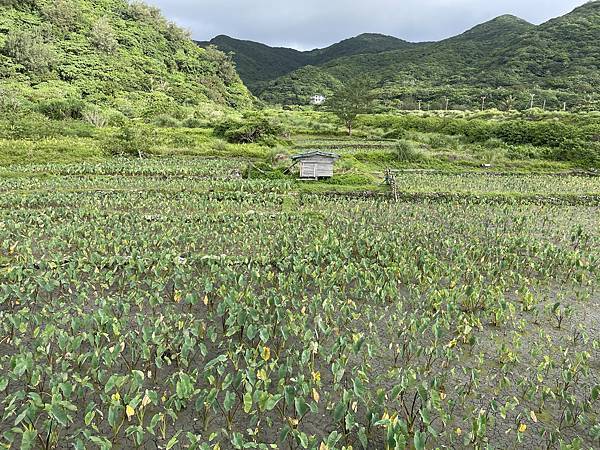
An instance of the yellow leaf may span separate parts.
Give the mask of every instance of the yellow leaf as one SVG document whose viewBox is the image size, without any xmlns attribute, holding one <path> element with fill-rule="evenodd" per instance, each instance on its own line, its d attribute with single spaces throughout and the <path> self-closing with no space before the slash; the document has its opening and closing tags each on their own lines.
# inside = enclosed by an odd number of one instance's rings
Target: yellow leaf
<svg viewBox="0 0 600 450">
<path fill-rule="evenodd" d="M 299 420 L 295 418 L 291 418 L 291 416 L 288 420 L 291 426 L 295 428 L 296 427 L 298 426 L 299 422 Z"/>
<path fill-rule="evenodd" d="M 320 399 L 320 395 L 317 390 L 313 388 L 312 393 L 313 400 L 317 403 L 318 403 Z"/>
<path fill-rule="evenodd" d="M 518 428 L 519 433 L 523 433 L 525 432 L 527 428 L 526 424 L 522 423 L 521 423 Z"/>
<path fill-rule="evenodd" d="M 456 428 L 455 432 L 459 437 L 462 433 L 462 430 L 459 426 L 458 428 Z"/>
<path fill-rule="evenodd" d="M 260 380 L 264 382 L 268 381 L 268 377 L 267 373 L 264 369 L 260 369 L 257 374 L 257 376 Z"/>
<path fill-rule="evenodd" d="M 129 421 L 135 414 L 135 411 L 133 407 L 131 405 L 127 405 L 126 410 L 126 414 Z"/>
<path fill-rule="evenodd" d="M 176 290 L 174 293 L 174 299 L 175 303 L 180 303 L 182 299 L 182 295 L 181 291 Z"/>
<path fill-rule="evenodd" d="M 320 447 L 319 445 L 319 450 L 329 450 L 328 444 L 327 446 L 324 442 L 321 442 Z"/>
<path fill-rule="evenodd" d="M 121 398 L 119 393 L 117 392 L 111 396 L 112 400 L 116 402 L 120 401 Z"/>
<path fill-rule="evenodd" d="M 143 409 L 146 406 L 151 403 L 151 400 L 147 394 L 143 397 L 141 404 Z"/>
<path fill-rule="evenodd" d="M 539 422 L 538 421 L 537 417 L 534 411 L 531 411 L 530 414 L 531 420 L 535 423 Z"/>
<path fill-rule="evenodd" d="M 317 372 L 312 372 L 312 376 L 314 381 L 318 383 L 319 382 L 321 381 L 321 375 L 319 371 L 315 371 Z"/>
<path fill-rule="evenodd" d="M 203 301 L 204 305 L 208 306 L 207 305 L 209 304 L 209 300 L 207 295 L 205 295 Z"/>
<path fill-rule="evenodd" d="M 261 356 L 264 361 L 268 361 L 270 359 L 271 355 L 271 353 L 270 348 L 265 346 L 266 347 L 263 347 Z"/>
</svg>

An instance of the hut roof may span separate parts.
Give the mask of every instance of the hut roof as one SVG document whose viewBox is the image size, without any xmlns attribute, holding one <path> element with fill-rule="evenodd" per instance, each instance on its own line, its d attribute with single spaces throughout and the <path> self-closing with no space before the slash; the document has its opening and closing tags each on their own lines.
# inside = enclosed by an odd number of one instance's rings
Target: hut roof
<svg viewBox="0 0 600 450">
<path fill-rule="evenodd" d="M 300 160 L 316 156 L 320 156 L 322 157 L 334 159 L 336 160 L 340 158 L 340 155 L 333 153 L 320 151 L 318 150 L 314 150 L 308 152 L 292 156 L 291 159 L 294 160 Z"/>
</svg>

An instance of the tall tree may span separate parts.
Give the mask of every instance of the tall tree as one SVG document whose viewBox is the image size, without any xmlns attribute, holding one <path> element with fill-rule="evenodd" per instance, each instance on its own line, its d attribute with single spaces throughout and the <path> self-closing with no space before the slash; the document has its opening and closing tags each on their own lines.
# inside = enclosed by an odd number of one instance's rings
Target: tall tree
<svg viewBox="0 0 600 450">
<path fill-rule="evenodd" d="M 359 114 L 365 114 L 371 112 L 373 99 L 374 99 L 370 83 L 365 78 L 358 78 L 347 83 L 333 94 L 330 98 L 326 100 L 325 107 L 327 110 L 333 112 L 344 124 L 348 130 L 348 134 L 352 135 L 353 126 Z"/>
</svg>

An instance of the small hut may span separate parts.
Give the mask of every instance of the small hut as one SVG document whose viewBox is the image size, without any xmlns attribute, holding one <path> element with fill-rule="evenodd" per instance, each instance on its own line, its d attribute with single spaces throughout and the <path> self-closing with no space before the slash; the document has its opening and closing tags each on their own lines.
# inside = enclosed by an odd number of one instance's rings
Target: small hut
<svg viewBox="0 0 600 450">
<path fill-rule="evenodd" d="M 300 163 L 300 179 L 311 179 L 328 178 L 333 177 L 333 171 L 335 162 L 341 157 L 334 153 L 330 153 L 316 150 L 293 156 L 292 159 L 295 163 Z"/>
</svg>

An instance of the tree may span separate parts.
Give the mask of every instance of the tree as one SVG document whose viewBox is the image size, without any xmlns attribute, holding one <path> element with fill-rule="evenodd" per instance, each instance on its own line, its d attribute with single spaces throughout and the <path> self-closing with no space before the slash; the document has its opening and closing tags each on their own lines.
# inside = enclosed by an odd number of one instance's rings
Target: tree
<svg viewBox="0 0 600 450">
<path fill-rule="evenodd" d="M 325 108 L 329 111 L 334 113 L 344 124 L 348 130 L 348 134 L 352 135 L 353 126 L 359 114 L 365 114 L 371 112 L 371 108 L 373 96 L 369 82 L 365 79 L 360 78 L 351 81 L 335 92 L 333 96 L 328 99 L 325 104 Z"/>
<path fill-rule="evenodd" d="M 232 84 L 238 80 L 235 64 L 231 55 L 220 51 L 216 46 L 210 45 L 205 49 L 205 57 L 213 64 L 216 69 L 217 76 L 218 76 L 224 80 L 226 84 Z"/>
</svg>

